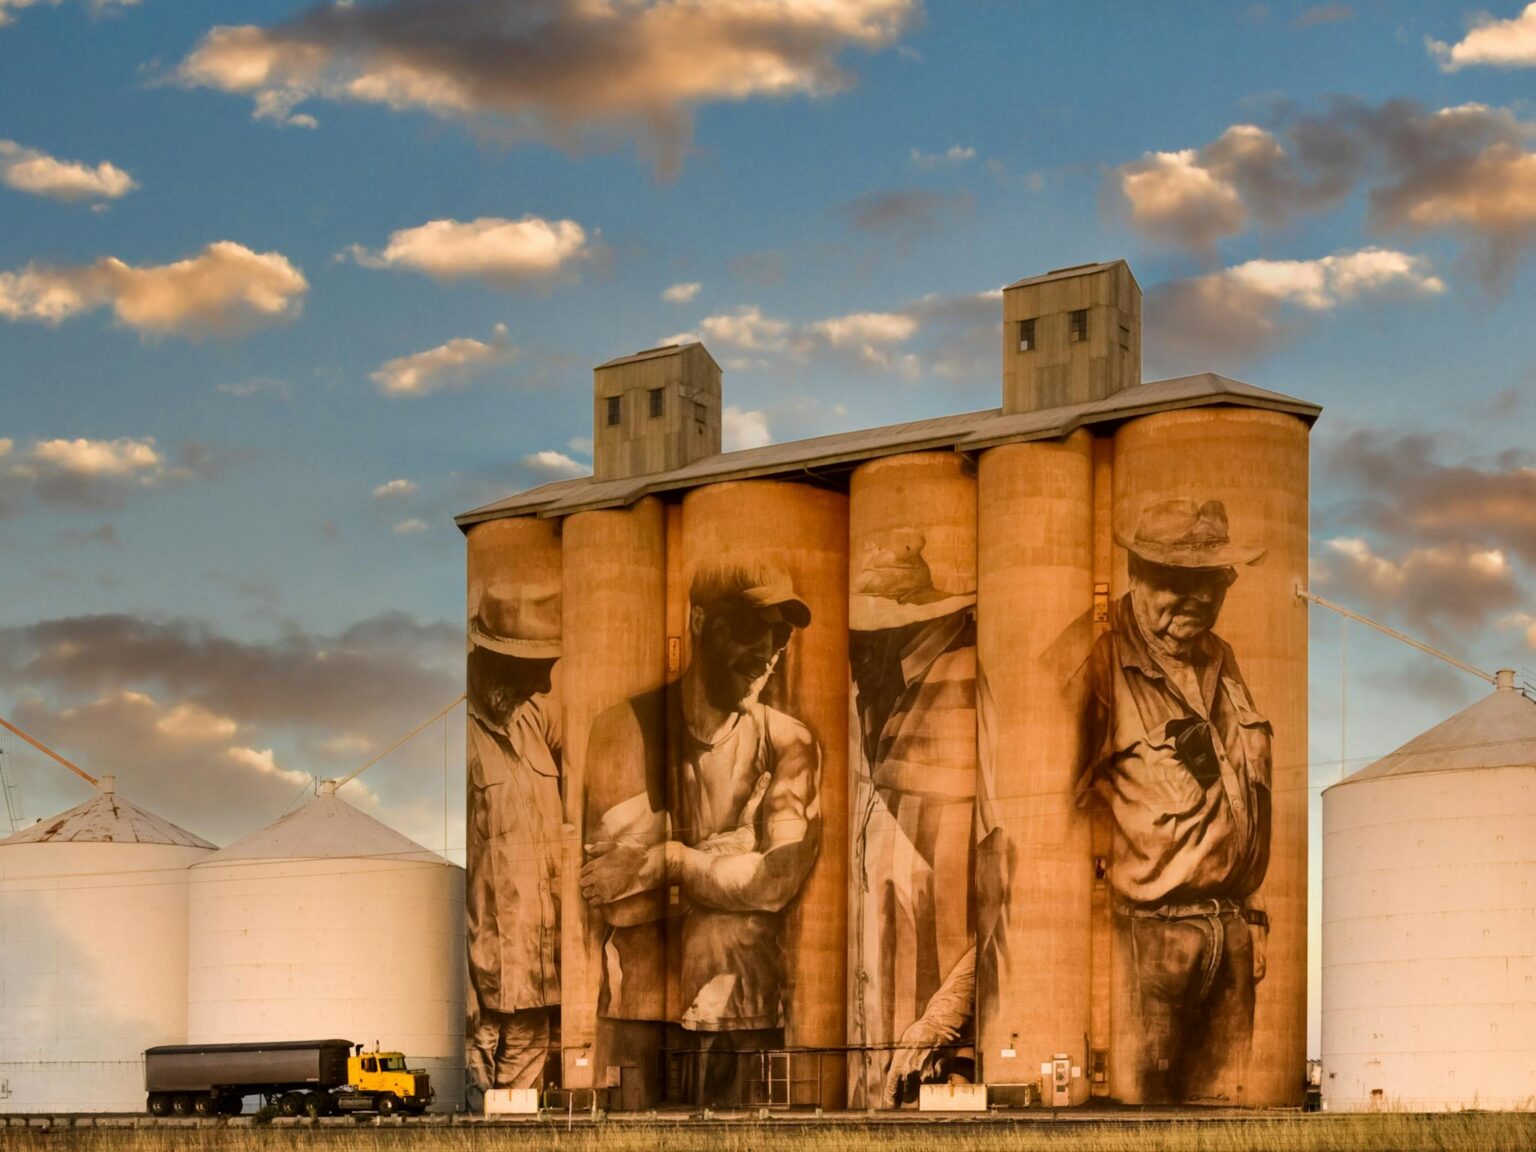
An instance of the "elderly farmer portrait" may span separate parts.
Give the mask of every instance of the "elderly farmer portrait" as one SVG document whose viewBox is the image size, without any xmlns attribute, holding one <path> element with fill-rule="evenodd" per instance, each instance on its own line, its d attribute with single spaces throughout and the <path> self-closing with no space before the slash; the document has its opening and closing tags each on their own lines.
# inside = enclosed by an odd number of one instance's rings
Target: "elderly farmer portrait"
<svg viewBox="0 0 1536 1152">
<path fill-rule="evenodd" d="M 975 987 L 975 942 L 970 898 L 976 770 L 976 592 L 939 590 L 923 554 L 926 539 L 914 530 L 898 530 L 869 548 L 856 564 L 850 601 L 850 658 L 855 708 L 852 903 L 851 1023 L 855 1044 L 864 1050 L 851 1058 L 850 1107 L 894 1107 L 916 1097 L 918 1084 L 973 1076 L 972 1024 Z"/>
<path fill-rule="evenodd" d="M 1097 640 L 1084 670 L 1084 751 L 1078 777 L 1079 799 L 1106 805 L 1115 829 L 1108 873 L 1115 909 L 1116 957 L 1113 973 L 1114 1096 L 1132 1102 L 1221 1100 L 1242 1084 L 1252 1035 L 1255 986 L 1264 977 L 1268 921 L 1257 896 L 1267 868 L 1270 841 L 1271 729 L 1252 699 L 1232 650 L 1213 630 L 1239 569 L 1262 559 L 1264 548 L 1231 540 L 1222 502 L 1174 499 L 1145 507 L 1132 535 L 1115 537 L 1128 552 L 1130 592 L 1112 605 L 1109 630 Z"/>
<path fill-rule="evenodd" d="M 804 723 L 760 700 L 795 632 L 809 625 L 812 614 L 785 572 L 767 565 L 721 563 L 699 569 L 689 588 L 690 661 L 677 682 L 611 708 L 596 718 L 588 747 L 586 857 L 580 881 L 583 896 L 607 922 L 599 1014 L 613 1021 L 670 1021 L 669 1047 L 691 1053 L 686 1091 L 701 1103 L 741 1101 L 751 1062 L 734 1055 L 785 1046 L 787 913 L 815 863 L 821 835 L 818 746 Z M 679 961 L 674 1004 L 667 1004 L 669 944 Z"/>
<path fill-rule="evenodd" d="M 559 839 L 562 819 L 561 766 L 563 746 L 558 695 L 552 691 L 552 673 L 561 651 L 560 589 L 502 582 L 484 588 L 469 624 L 468 695 L 468 797 L 466 906 L 469 968 L 477 1013 L 468 1054 L 472 1084 L 477 1087 L 540 1087 L 559 1022 Z"/>
</svg>

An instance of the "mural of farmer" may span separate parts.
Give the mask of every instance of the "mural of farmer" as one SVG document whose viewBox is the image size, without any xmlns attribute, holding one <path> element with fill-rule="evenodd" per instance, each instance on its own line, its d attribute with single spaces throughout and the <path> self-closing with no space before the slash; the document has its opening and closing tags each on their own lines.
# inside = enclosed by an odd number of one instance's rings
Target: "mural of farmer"
<svg viewBox="0 0 1536 1152">
<path fill-rule="evenodd" d="M 469 1050 L 471 1082 L 477 1087 L 541 1087 L 559 1011 L 559 839 L 562 815 L 561 786 L 562 739 L 559 700 L 552 688 L 552 672 L 561 652 L 560 588 L 501 582 L 484 588 L 469 624 L 468 695 L 467 932 L 470 975 L 477 1008 Z"/>
<path fill-rule="evenodd" d="M 605 944 L 601 1015 L 622 1020 L 656 1019 L 665 967 L 655 931 L 634 930 L 665 915 L 680 917 L 680 977 L 677 1021 L 694 1056 L 693 1094 L 700 1104 L 740 1101 L 747 1066 L 734 1053 L 783 1047 L 786 1021 L 786 913 L 816 862 L 821 832 L 819 747 L 803 722 L 759 700 L 796 629 L 809 625 L 810 611 L 785 572 L 770 566 L 726 563 L 700 568 L 690 587 L 691 660 L 676 684 L 611 708 L 594 721 L 588 752 L 589 772 L 642 782 L 644 790 L 588 816 L 587 862 L 581 873 L 581 892 L 611 926 Z"/>
<path fill-rule="evenodd" d="M 1128 551 L 1130 591 L 1112 606 L 1110 628 L 1095 644 L 1085 670 L 1085 749 L 1078 780 L 1079 799 L 1105 803 L 1115 826 L 1109 876 L 1115 906 L 1116 958 L 1112 981 L 1113 1094 L 1131 1103 L 1226 1100 L 1243 1081 L 1252 1033 L 1255 986 L 1264 977 L 1268 922 L 1257 895 L 1268 864 L 1270 842 L 1271 727 L 1255 706 L 1231 648 L 1213 632 L 1238 568 L 1261 560 L 1265 549 L 1231 541 L 1223 503 L 1172 498 L 1145 507 L 1131 537 L 1115 537 Z"/>
<path fill-rule="evenodd" d="M 853 576 L 850 603 L 850 655 L 857 723 L 853 733 L 856 792 L 853 809 L 852 930 L 850 976 L 852 1039 L 864 1052 L 851 1060 L 850 1105 L 895 1107 L 915 1095 L 917 1084 L 973 1074 L 971 1038 L 975 985 L 975 945 L 970 892 L 976 779 L 976 636 L 974 591 L 938 590 L 923 555 L 925 537 L 913 530 L 899 530 L 868 548 Z"/>
</svg>

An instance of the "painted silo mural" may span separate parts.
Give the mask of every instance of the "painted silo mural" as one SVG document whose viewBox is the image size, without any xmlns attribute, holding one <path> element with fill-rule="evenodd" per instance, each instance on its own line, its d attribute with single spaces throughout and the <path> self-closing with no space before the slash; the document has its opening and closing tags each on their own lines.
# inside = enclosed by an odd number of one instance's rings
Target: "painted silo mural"
<svg viewBox="0 0 1536 1152">
<path fill-rule="evenodd" d="M 558 1084 L 621 1111 L 665 1104 L 898 1109 L 984 1083 L 989 1104 L 1069 1107 L 1100 1097 L 1129 1103 L 1298 1104 L 1305 1060 L 1306 613 L 1294 594 L 1307 566 L 1307 438 L 1316 407 L 1210 375 L 1139 388 L 1084 364 L 1090 391 L 1073 403 L 1031 410 L 1005 386 L 1004 410 L 927 422 L 884 430 L 720 456 L 710 448 L 655 474 L 599 442 L 595 478 L 562 481 L 461 517 L 469 538 L 471 1062 L 481 1086 Z M 667 376 L 675 348 L 613 363 L 595 375 L 595 412 L 663 420 L 685 378 Z M 1015 311 L 1067 316 L 1087 289 L 1120 292 L 1122 327 L 1136 318 L 1140 291 L 1110 265 L 1013 285 Z M 1010 339 L 1018 380 L 1045 379 Z"/>
<path fill-rule="evenodd" d="M 471 1089 L 542 1087 L 548 1081 L 550 1057 L 558 1051 L 560 988 L 560 852 L 563 739 L 555 670 L 560 654 L 559 546 L 549 524 L 510 521 L 480 526 L 472 539 L 474 576 L 513 564 L 521 578 L 473 579 L 469 589 L 467 688 L 467 848 L 466 927 L 470 983 L 467 1064 Z"/>
</svg>

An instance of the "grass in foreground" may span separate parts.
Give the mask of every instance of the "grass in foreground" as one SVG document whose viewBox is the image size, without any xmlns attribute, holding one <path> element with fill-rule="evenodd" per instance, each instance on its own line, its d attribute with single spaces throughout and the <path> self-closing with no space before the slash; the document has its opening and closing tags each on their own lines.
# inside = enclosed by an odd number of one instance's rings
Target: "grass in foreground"
<svg viewBox="0 0 1536 1152">
<path fill-rule="evenodd" d="M 796 1124 L 739 1122 L 726 1125 L 624 1121 L 568 1129 L 559 1124 L 496 1127 L 216 1128 L 0 1130 L 0 1148 L 7 1152 L 305 1152 L 493 1152 L 510 1147 L 531 1152 L 779 1152 L 1038 1152 L 1270 1152 L 1352 1152 L 1357 1149 L 1450 1152 L 1525 1152 L 1536 1147 L 1536 1113 L 1457 1113 L 1438 1115 L 1399 1114 L 1291 1117 L 1270 1119 L 1128 1120 L 962 1124 L 904 1124 L 869 1126 L 856 1123 Z"/>
</svg>

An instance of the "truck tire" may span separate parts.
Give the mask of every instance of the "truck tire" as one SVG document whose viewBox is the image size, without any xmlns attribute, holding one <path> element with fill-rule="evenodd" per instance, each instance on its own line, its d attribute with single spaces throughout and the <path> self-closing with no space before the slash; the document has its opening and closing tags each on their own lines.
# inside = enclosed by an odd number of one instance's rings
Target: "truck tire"
<svg viewBox="0 0 1536 1152">
<path fill-rule="evenodd" d="M 392 1116 L 399 1110 L 400 1104 L 399 1099 L 391 1093 L 380 1093 L 376 1100 L 376 1110 L 382 1116 Z"/>
<path fill-rule="evenodd" d="M 296 1117 L 303 1111 L 305 1094 L 297 1091 L 284 1093 L 279 1102 L 278 1111 L 283 1117 Z"/>
<path fill-rule="evenodd" d="M 305 1095 L 303 1107 L 304 1114 L 311 1118 L 317 1118 L 328 1113 L 328 1101 L 324 1094 L 317 1092 L 310 1092 Z"/>
<path fill-rule="evenodd" d="M 217 1115 L 217 1099 L 211 1095 L 196 1095 L 192 1101 L 192 1109 L 195 1116 L 202 1117 L 211 1117 Z"/>
<path fill-rule="evenodd" d="M 158 1117 L 164 1117 L 169 1115 L 171 1111 L 171 1099 L 168 1094 L 158 1092 L 149 1094 L 147 1104 L 147 1111 L 152 1115 Z"/>
<path fill-rule="evenodd" d="M 171 1114 L 176 1117 L 188 1117 L 192 1115 L 193 1104 L 191 1095 L 183 1093 L 177 1093 L 171 1097 Z"/>
</svg>

